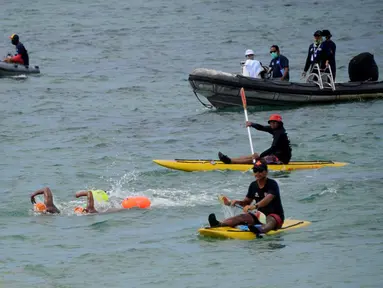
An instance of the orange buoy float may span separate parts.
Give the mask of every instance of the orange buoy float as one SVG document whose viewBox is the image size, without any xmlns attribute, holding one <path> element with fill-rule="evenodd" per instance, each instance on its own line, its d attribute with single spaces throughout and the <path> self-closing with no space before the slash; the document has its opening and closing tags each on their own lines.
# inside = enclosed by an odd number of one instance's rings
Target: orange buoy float
<svg viewBox="0 0 383 288">
<path fill-rule="evenodd" d="M 129 197 L 123 200 L 121 204 L 123 208 L 128 209 L 136 207 L 142 209 L 149 208 L 151 204 L 150 199 L 144 196 L 131 196 L 133 197 Z"/>
<path fill-rule="evenodd" d="M 45 212 L 46 210 L 46 205 L 44 203 L 40 202 L 39 202 L 35 204 L 34 205 L 34 211 L 37 212 Z"/>
</svg>

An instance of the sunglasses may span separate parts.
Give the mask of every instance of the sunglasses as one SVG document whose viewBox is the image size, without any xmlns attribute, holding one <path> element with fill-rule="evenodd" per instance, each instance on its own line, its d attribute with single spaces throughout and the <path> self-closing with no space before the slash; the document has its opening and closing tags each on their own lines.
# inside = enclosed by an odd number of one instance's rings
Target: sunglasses
<svg viewBox="0 0 383 288">
<path fill-rule="evenodd" d="M 276 51 L 270 51 L 270 55 L 272 53 L 278 52 Z"/>
</svg>

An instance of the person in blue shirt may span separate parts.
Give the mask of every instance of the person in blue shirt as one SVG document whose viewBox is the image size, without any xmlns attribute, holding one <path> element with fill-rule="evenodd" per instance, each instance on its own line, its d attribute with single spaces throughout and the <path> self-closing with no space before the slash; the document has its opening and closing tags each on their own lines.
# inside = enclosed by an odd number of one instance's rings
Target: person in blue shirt
<svg viewBox="0 0 383 288">
<path fill-rule="evenodd" d="M 278 79 L 282 80 L 289 81 L 289 59 L 284 56 L 280 54 L 280 50 L 278 45 L 272 45 L 270 48 L 270 52 L 272 59 L 269 66 L 272 70 L 272 75 L 273 79 Z"/>
<path fill-rule="evenodd" d="M 321 34 L 324 39 L 323 38 L 322 47 L 323 51 L 325 55 L 325 65 L 326 67 L 330 66 L 333 75 L 333 79 L 335 82 L 336 72 L 336 66 L 335 57 L 336 49 L 336 45 L 331 39 L 332 36 L 329 30 L 323 30 Z"/>
</svg>

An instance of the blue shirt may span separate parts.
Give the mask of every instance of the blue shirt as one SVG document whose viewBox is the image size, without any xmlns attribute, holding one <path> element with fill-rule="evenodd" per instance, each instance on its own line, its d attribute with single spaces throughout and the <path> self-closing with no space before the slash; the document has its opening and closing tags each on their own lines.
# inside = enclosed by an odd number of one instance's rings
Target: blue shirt
<svg viewBox="0 0 383 288">
<path fill-rule="evenodd" d="M 283 75 L 285 70 L 283 69 L 288 68 L 289 68 L 289 61 L 285 56 L 281 55 L 280 55 L 276 58 L 271 60 L 269 67 L 273 68 L 272 69 L 272 74 L 273 78 L 281 78 Z M 284 79 L 285 80 L 289 81 L 289 71 Z"/>
</svg>

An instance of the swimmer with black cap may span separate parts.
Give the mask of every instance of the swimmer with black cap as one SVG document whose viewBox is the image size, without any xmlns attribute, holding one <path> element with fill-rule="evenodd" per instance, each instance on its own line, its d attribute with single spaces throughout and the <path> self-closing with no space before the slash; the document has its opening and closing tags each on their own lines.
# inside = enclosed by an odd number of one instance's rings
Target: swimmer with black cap
<svg viewBox="0 0 383 288">
<path fill-rule="evenodd" d="M 44 213 L 59 214 L 60 210 L 54 205 L 53 200 L 53 195 L 49 187 L 46 187 L 41 189 L 34 192 L 30 197 L 31 203 L 34 204 L 34 211 L 37 212 Z M 44 196 L 44 203 L 40 202 L 36 203 L 35 197 L 38 195 L 42 195 L 43 194 Z"/>
</svg>

